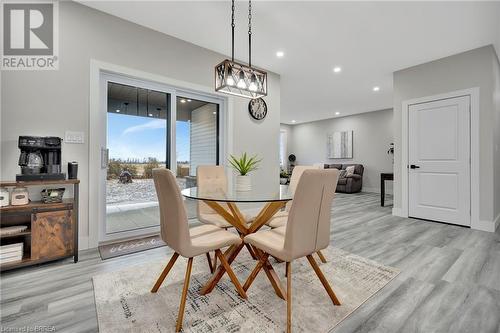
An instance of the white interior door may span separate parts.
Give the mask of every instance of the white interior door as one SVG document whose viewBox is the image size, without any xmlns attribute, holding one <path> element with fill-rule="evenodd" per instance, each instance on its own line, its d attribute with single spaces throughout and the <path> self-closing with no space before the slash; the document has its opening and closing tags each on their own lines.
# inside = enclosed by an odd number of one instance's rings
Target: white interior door
<svg viewBox="0 0 500 333">
<path fill-rule="evenodd" d="M 409 174 L 408 183 L 409 216 L 454 224 L 470 226 L 470 96 L 459 97 L 412 105 L 409 106 L 408 133 L 409 164 L 408 169 Z"/>
</svg>

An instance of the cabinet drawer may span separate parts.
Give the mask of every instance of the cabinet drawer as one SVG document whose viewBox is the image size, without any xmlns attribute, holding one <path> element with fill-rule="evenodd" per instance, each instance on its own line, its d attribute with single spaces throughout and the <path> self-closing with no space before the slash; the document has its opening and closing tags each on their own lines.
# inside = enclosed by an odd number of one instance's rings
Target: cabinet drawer
<svg viewBox="0 0 500 333">
<path fill-rule="evenodd" d="M 32 242 L 31 255 L 32 259 L 49 259 L 71 255 L 74 245 L 74 228 L 72 214 L 72 210 L 64 210 L 60 211 L 42 212 L 32 214 Z"/>
</svg>

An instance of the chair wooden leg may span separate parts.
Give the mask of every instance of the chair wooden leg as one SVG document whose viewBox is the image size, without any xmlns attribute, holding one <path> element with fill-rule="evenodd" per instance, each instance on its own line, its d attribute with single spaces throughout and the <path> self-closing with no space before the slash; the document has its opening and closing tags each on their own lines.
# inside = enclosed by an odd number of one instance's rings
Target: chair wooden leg
<svg viewBox="0 0 500 333">
<path fill-rule="evenodd" d="M 239 294 L 242 298 L 247 299 L 247 296 L 236 276 L 220 250 L 215 250 L 215 255 L 220 258 L 219 259 L 224 267 L 230 278 L 232 282 L 235 286 Z"/>
<path fill-rule="evenodd" d="M 278 296 L 284 300 L 286 300 L 286 292 L 281 284 L 280 280 L 277 274 L 274 270 L 268 259 L 264 262 L 263 268 L 275 292 Z M 263 254 L 264 256 L 264 252 L 260 250 L 257 247 L 253 247 L 257 256 L 262 257 Z"/>
<path fill-rule="evenodd" d="M 214 260 L 213 265 L 214 273 L 217 268 L 217 256 L 218 255 L 214 254 Z"/>
<path fill-rule="evenodd" d="M 166 266 L 160 275 L 155 284 L 151 290 L 151 293 L 156 293 L 166 277 L 169 272 L 175 263 L 179 255 L 178 253 L 174 253 Z"/>
<path fill-rule="evenodd" d="M 258 259 L 254 252 L 252 248 L 249 244 L 245 244 L 245 245 L 253 260 L 257 260 Z"/>
<path fill-rule="evenodd" d="M 251 284 L 252 284 L 259 272 L 262 268 L 266 262 L 269 256 L 269 254 L 265 253 L 267 254 L 263 254 L 261 258 L 258 262 L 256 266 L 247 279 L 244 284 L 243 288 L 246 292 L 248 290 Z"/>
<path fill-rule="evenodd" d="M 214 273 L 214 270 L 210 254 L 211 253 L 207 252 L 206 255 L 211 275 L 212 274 Z"/>
<path fill-rule="evenodd" d="M 292 315 L 292 292 L 291 288 L 292 281 L 291 266 L 291 262 L 286 262 L 287 287 L 287 292 L 286 296 L 287 300 L 287 333 L 291 333 L 292 327 L 291 329 Z"/>
<path fill-rule="evenodd" d="M 321 251 L 318 251 L 316 252 L 322 263 L 327 263 L 327 261 L 325 257 Z"/>
<path fill-rule="evenodd" d="M 181 301 L 180 303 L 178 316 L 176 326 L 176 332 L 180 332 L 182 328 L 183 318 L 184 313 L 187 294 L 189 286 L 191 272 L 193 260 L 193 258 L 189 258 L 187 266 L 183 289 L 181 297 Z"/>
<path fill-rule="evenodd" d="M 330 286 L 327 280 L 320 269 L 312 255 L 308 255 L 307 258 L 310 264 L 323 285 L 329 296 L 334 304 L 335 305 L 341 305 L 341 304 L 334 292 Z"/>
</svg>

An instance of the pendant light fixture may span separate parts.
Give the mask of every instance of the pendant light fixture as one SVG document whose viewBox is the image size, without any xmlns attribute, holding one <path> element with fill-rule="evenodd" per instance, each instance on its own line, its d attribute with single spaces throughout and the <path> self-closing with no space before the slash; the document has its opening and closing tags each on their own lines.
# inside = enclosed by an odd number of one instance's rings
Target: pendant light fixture
<svg viewBox="0 0 500 333">
<path fill-rule="evenodd" d="M 231 17 L 232 41 L 232 55 L 231 60 L 227 59 L 222 62 L 215 67 L 215 91 L 252 99 L 259 98 L 267 95 L 267 72 L 252 67 L 251 62 L 251 42 L 252 32 L 251 28 L 252 12 L 252 7 L 251 0 L 249 1 L 248 24 L 249 48 L 249 59 L 248 66 L 234 61 L 234 33 L 235 25 L 234 21 L 235 5 L 235 0 L 232 0 Z"/>
</svg>

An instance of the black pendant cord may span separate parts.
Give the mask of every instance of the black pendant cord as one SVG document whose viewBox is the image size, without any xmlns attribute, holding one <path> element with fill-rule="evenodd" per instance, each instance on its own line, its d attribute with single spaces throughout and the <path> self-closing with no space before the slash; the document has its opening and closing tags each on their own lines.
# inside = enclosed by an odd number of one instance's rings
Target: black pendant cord
<svg viewBox="0 0 500 333">
<path fill-rule="evenodd" d="M 251 13 L 252 7 L 251 0 L 249 0 L 249 4 L 248 23 L 248 27 L 249 45 L 249 67 L 251 67 L 251 42 L 252 32 L 251 28 L 252 12 Z"/>
<path fill-rule="evenodd" d="M 234 21 L 235 5 L 235 0 L 232 0 L 232 15 L 231 19 L 232 37 L 232 60 L 234 63 L 234 39 L 235 25 Z"/>
</svg>

